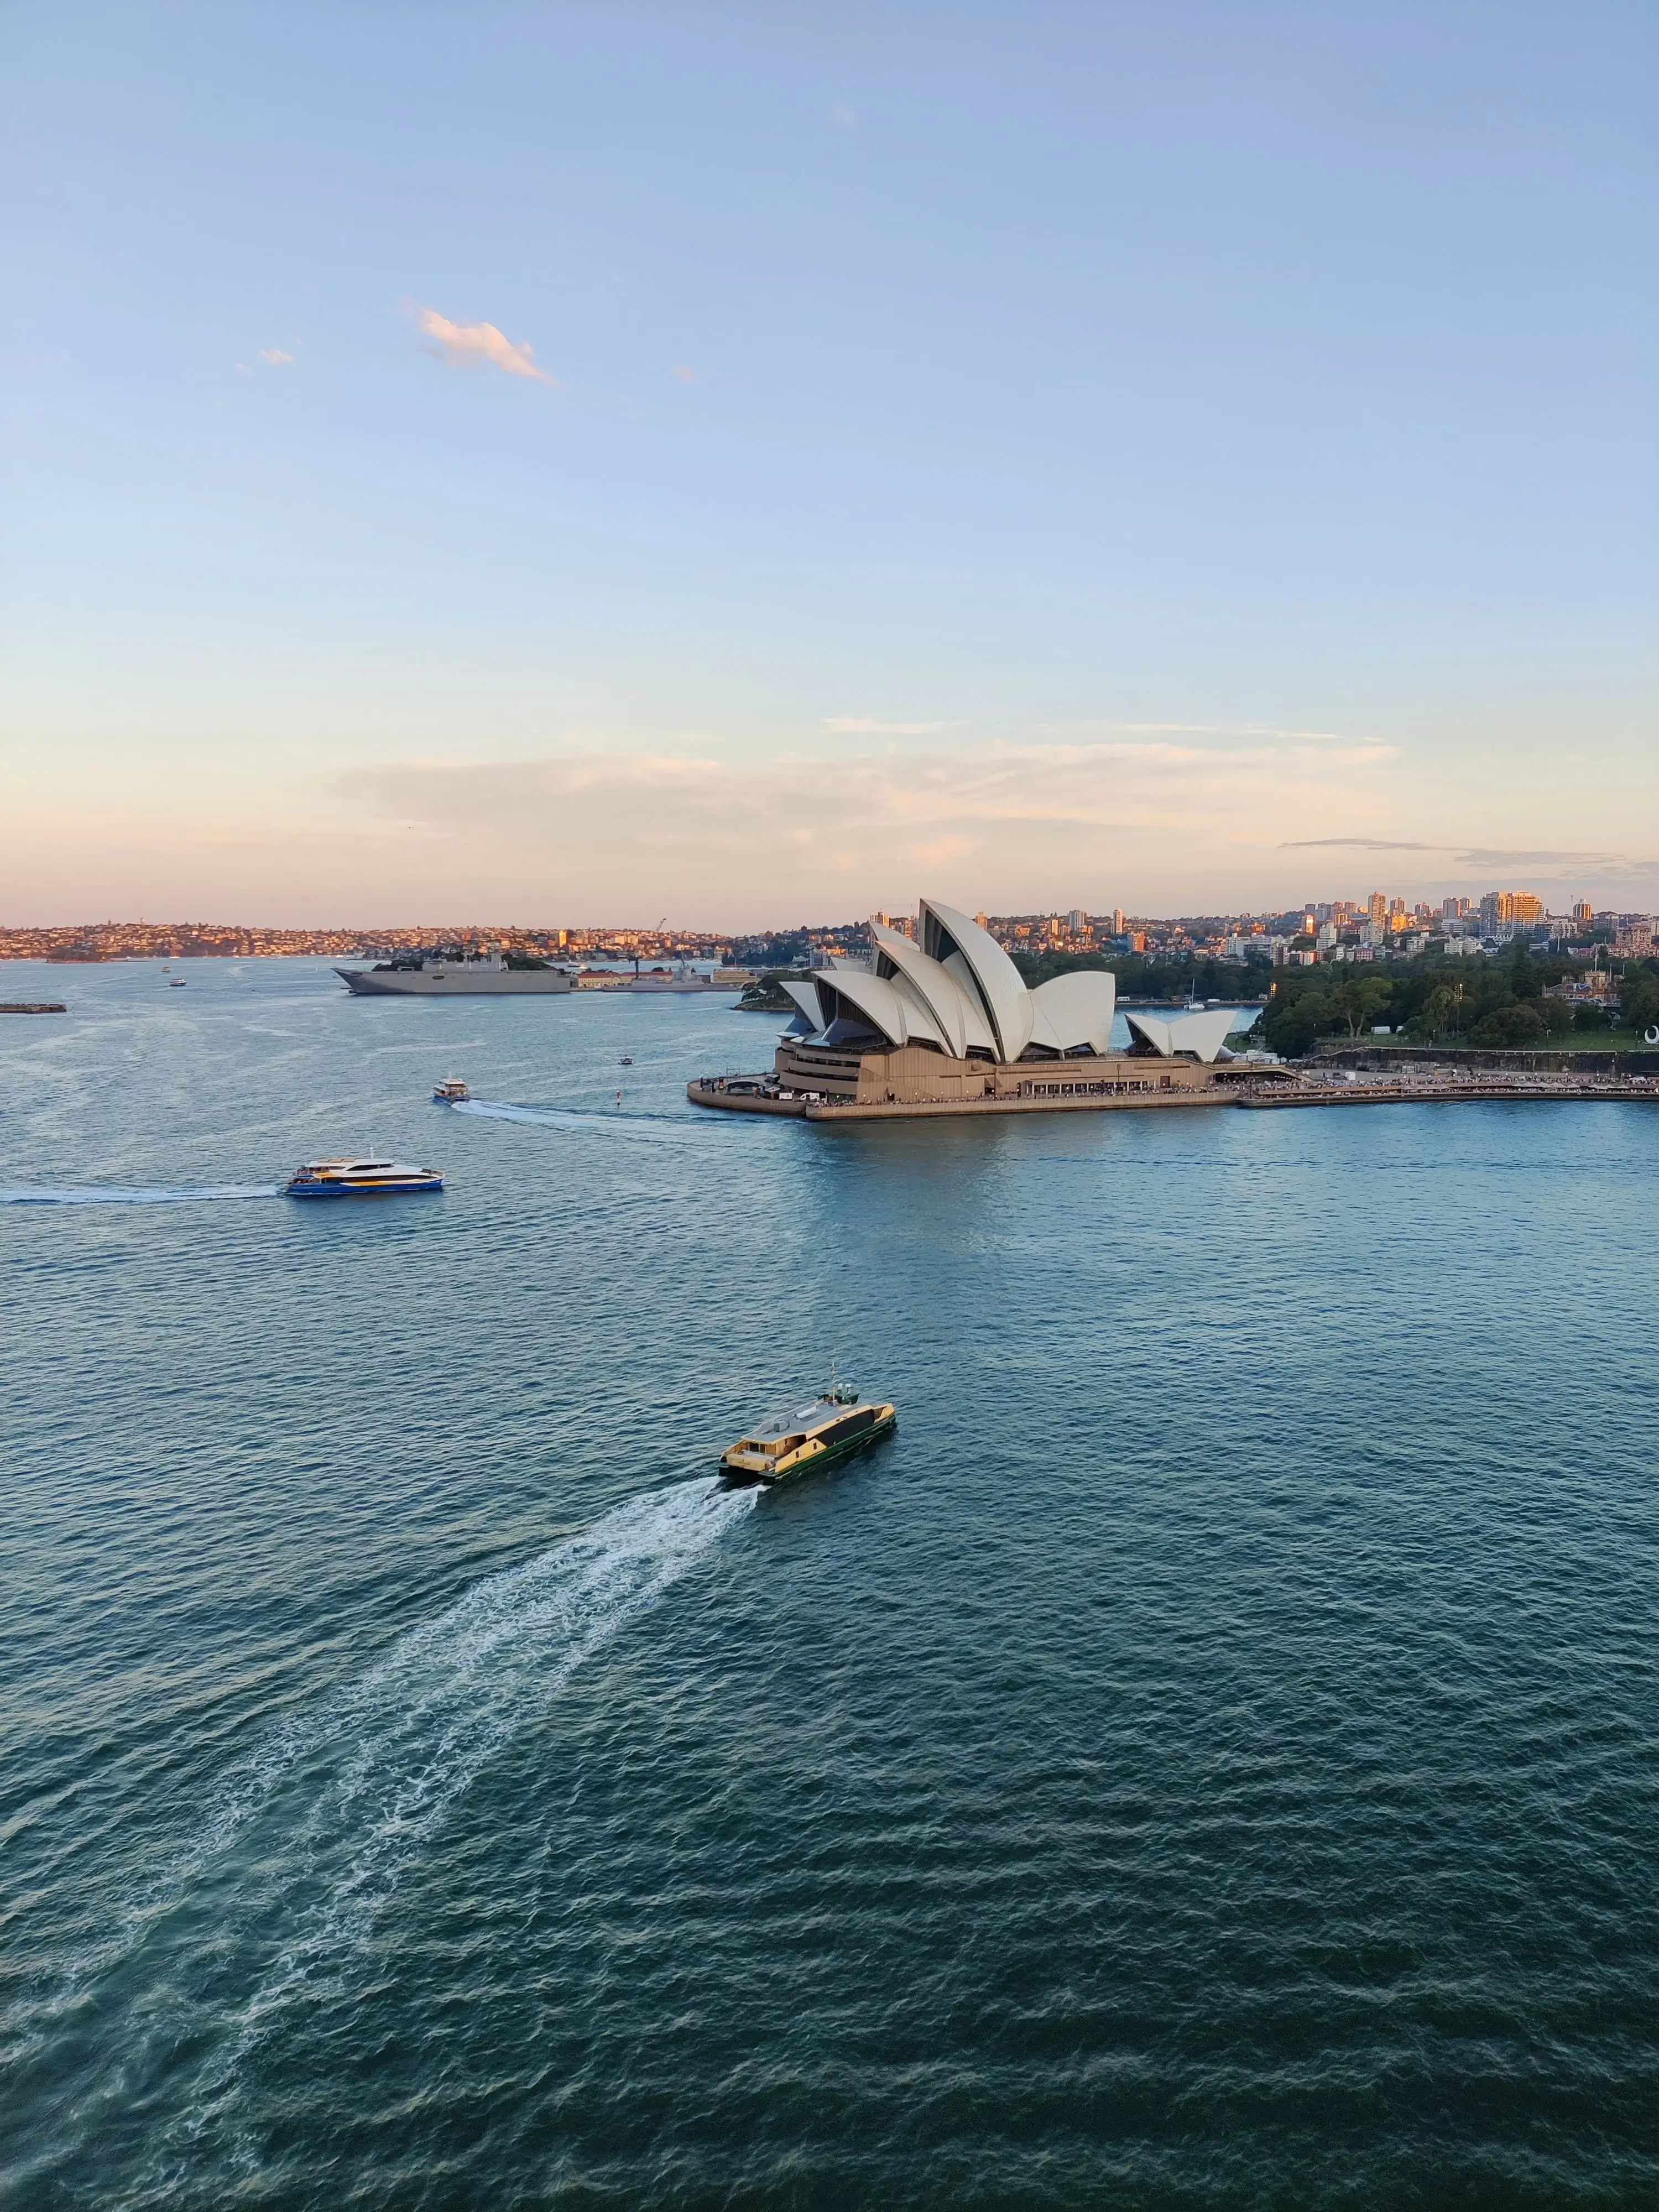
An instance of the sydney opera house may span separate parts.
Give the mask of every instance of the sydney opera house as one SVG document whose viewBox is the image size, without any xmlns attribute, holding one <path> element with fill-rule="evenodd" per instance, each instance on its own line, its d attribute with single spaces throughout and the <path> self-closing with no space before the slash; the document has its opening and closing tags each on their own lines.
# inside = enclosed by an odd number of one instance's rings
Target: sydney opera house
<svg viewBox="0 0 1659 2212">
<path fill-rule="evenodd" d="M 871 1109 L 1030 1103 L 1179 1103 L 1215 1088 L 1233 1015 L 1230 1008 L 1162 1018 L 1125 1009 L 1130 1045 L 1115 1051 L 1115 979 L 1107 971 L 1073 970 L 1030 990 L 996 939 L 970 917 L 936 901 L 922 901 L 914 938 L 872 917 L 868 960 L 838 959 L 830 967 L 785 981 L 798 1012 L 777 1051 L 773 1079 L 764 1085 L 774 1111 L 851 1104 Z M 691 1094 L 705 1104 L 739 1103 L 739 1099 L 697 1085 Z"/>
</svg>

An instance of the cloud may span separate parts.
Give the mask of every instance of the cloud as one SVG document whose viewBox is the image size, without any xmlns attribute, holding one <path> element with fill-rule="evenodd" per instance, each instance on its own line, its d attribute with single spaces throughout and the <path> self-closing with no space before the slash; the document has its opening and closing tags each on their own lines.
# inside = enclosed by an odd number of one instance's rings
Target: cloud
<svg viewBox="0 0 1659 2212">
<path fill-rule="evenodd" d="M 295 361 L 294 356 L 280 349 L 273 348 L 261 349 L 260 357 L 268 364 L 273 366 L 293 365 Z"/>
<path fill-rule="evenodd" d="M 852 107 L 843 101 L 836 100 L 830 106 L 830 113 L 831 120 L 842 127 L 847 129 L 856 128 L 857 118 Z"/>
<path fill-rule="evenodd" d="M 1282 849 L 1340 849 L 1379 851 L 1450 852 L 1453 848 L 1434 846 L 1410 841 L 1398 841 L 1364 836 L 1350 836 L 1286 841 Z"/>
<path fill-rule="evenodd" d="M 691 368 L 682 364 L 674 366 L 670 373 L 676 380 L 687 384 L 696 384 L 698 380 L 697 374 Z"/>
<path fill-rule="evenodd" d="M 833 733 L 845 735 L 918 735 L 931 734 L 952 726 L 950 723 L 934 720 L 917 721 L 888 721 L 866 717 L 841 716 L 824 718 L 823 727 Z"/>
<path fill-rule="evenodd" d="M 1389 840 L 1362 836 L 1292 841 L 1280 848 L 1286 850 L 1323 849 L 1429 854 L 1449 860 L 1458 866 L 1490 871 L 1544 870 L 1580 873 L 1591 871 L 1601 877 L 1647 876 L 1659 862 L 1602 850 L 1477 848 L 1461 844 Z"/>
<path fill-rule="evenodd" d="M 838 744 L 832 738 L 818 750 L 765 759 L 585 750 L 535 761 L 386 763 L 351 773 L 337 788 L 362 820 L 410 830 L 451 860 L 561 883 L 580 905 L 644 910 L 654 896 L 704 900 L 708 883 L 744 880 L 757 849 L 776 856 L 791 893 L 835 911 L 908 899 L 918 887 L 1015 911 L 1048 902 L 1099 903 L 1112 890 L 1144 911 L 1154 879 L 1163 878 L 1160 911 L 1183 909 L 1182 894 L 1225 898 L 1220 884 L 1291 871 L 1279 843 L 1285 827 L 1319 823 L 1369 802 L 1382 763 L 1332 747 L 1316 753 L 1262 742 L 1226 751 L 1151 740 L 1088 744 L 966 739 L 936 747 Z M 921 734 L 951 725 L 885 725 L 868 717 L 836 717 L 834 736 L 880 739 L 894 728 Z"/>
<path fill-rule="evenodd" d="M 1268 740 L 1277 744 L 1327 745 L 1361 749 L 1376 755 L 1397 753 L 1399 749 L 1378 740 L 1351 733 L 1295 728 L 1264 723 L 1198 724 L 1182 721 L 1149 721 L 1142 722 L 1108 722 L 1044 726 L 1050 733 L 1095 730 L 1133 735 L 1169 734 L 1216 738 L 1227 741 Z"/>
<path fill-rule="evenodd" d="M 342 774 L 323 818 L 362 847 L 362 881 L 401 885 L 397 904 L 443 895 L 455 914 L 508 899 L 548 920 L 618 920 L 672 909 L 713 927 L 848 917 L 880 907 L 905 910 L 919 891 L 1000 913 L 1077 906 L 1162 914 L 1278 909 L 1303 896 L 1364 893 L 1354 871 L 1389 866 L 1395 889 L 1418 896 L 1528 879 L 1625 908 L 1659 904 L 1659 868 L 1625 854 L 1545 864 L 1526 854 L 1389 836 L 1409 818 L 1400 758 L 1361 739 L 1308 744 L 1301 734 L 1149 729 L 1057 738 L 975 732 L 966 721 L 896 738 L 871 714 L 835 720 L 868 727 L 819 728 L 814 742 L 762 747 L 689 734 L 649 746 L 569 729 L 534 757 L 478 757 L 471 731 L 443 758 L 390 757 Z M 1482 823 L 1522 843 L 1546 825 L 1521 816 Z M 1339 838 L 1330 830 L 1343 821 L 1370 827 Z"/>
<path fill-rule="evenodd" d="M 458 324 L 429 307 L 416 310 L 419 327 L 443 357 L 465 365 L 489 362 L 509 374 L 530 379 L 559 389 L 559 380 L 534 362 L 532 347 L 527 343 L 514 343 L 498 327 L 490 323 Z"/>
</svg>

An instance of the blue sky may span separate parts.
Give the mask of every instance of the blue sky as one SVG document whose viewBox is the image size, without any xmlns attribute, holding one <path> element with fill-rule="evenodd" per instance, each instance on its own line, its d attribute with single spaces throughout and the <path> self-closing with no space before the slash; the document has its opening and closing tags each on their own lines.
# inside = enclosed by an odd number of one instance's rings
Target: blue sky
<svg viewBox="0 0 1659 2212">
<path fill-rule="evenodd" d="M 1174 909 L 1514 884 L 1622 906 L 1659 903 L 1655 494 L 1659 15 L 1644 6 L 1162 5 L 52 7 L 13 3 L 0 19 L 9 247 L 1 390 L 12 429 L 3 652 L 0 902 L 9 921 L 141 913 L 280 920 L 655 918 L 734 925 L 908 907 L 920 890 L 983 907 Z"/>
</svg>

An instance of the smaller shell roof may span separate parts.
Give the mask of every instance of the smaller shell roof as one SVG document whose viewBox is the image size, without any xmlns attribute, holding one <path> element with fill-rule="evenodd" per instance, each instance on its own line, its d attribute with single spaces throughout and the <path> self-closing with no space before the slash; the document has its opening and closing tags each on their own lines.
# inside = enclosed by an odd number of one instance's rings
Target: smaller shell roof
<svg viewBox="0 0 1659 2212">
<path fill-rule="evenodd" d="M 1237 1018 L 1237 1010 L 1229 1007 L 1186 1014 L 1167 1018 L 1126 1009 L 1125 1018 L 1133 1033 L 1161 1055 L 1190 1054 L 1206 1065 L 1218 1059 L 1227 1036 L 1232 1032 Z"/>
</svg>

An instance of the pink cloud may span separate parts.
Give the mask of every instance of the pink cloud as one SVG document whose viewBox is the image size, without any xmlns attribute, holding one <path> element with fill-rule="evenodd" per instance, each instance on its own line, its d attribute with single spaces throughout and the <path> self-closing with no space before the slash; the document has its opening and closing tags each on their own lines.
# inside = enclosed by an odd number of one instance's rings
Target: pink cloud
<svg viewBox="0 0 1659 2212">
<path fill-rule="evenodd" d="M 528 343 L 514 343 L 496 326 L 489 323 L 458 324 L 430 307 L 417 309 L 418 325 L 447 359 L 464 363 L 489 362 L 509 374 L 532 379 L 559 389 L 559 380 L 534 362 L 533 349 Z"/>
<path fill-rule="evenodd" d="M 677 380 L 688 384 L 695 383 L 698 380 L 696 372 L 689 367 L 683 365 L 676 365 L 671 371 L 672 375 Z"/>
</svg>

